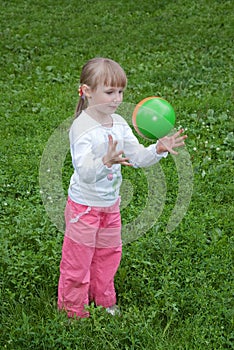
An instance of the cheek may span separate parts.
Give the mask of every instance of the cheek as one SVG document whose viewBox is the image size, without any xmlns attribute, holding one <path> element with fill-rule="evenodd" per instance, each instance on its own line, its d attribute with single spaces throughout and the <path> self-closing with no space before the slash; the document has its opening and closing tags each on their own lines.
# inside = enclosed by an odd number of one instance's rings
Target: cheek
<svg viewBox="0 0 234 350">
<path fill-rule="evenodd" d="M 104 104 L 105 103 L 108 103 L 112 101 L 111 95 L 108 95 L 104 96 L 102 100 Z"/>
</svg>

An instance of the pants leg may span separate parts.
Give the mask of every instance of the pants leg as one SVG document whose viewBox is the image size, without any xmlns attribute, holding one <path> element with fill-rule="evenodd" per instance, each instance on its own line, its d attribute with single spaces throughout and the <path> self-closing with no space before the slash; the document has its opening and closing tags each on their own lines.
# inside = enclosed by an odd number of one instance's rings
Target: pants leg
<svg viewBox="0 0 234 350">
<path fill-rule="evenodd" d="M 88 317 L 89 313 L 85 309 L 85 305 L 89 305 L 88 292 L 89 294 L 90 274 L 90 268 L 95 248 L 83 245 L 75 242 L 65 235 L 62 252 L 62 258 L 60 266 L 60 274 L 58 290 L 58 308 L 66 310 L 69 317 Z"/>
<path fill-rule="evenodd" d="M 89 216 L 90 208 L 73 202 L 68 197 L 68 199 L 65 211 L 66 228 L 62 251 L 62 257 L 60 265 L 60 275 L 58 289 L 58 309 L 65 309 L 69 317 L 77 316 L 80 317 L 86 317 L 90 314 L 85 310 L 85 305 L 89 305 L 89 298 L 90 268 L 95 248 L 95 237 L 99 224 L 98 219 L 95 215 Z"/>
<path fill-rule="evenodd" d="M 91 300 L 94 300 L 96 305 L 101 305 L 104 307 L 109 307 L 116 304 L 116 294 L 114 284 L 114 278 L 120 263 L 122 254 L 121 231 L 121 224 L 120 213 L 101 213 L 100 227 L 96 237 L 96 246 L 90 270 L 90 296 Z"/>
<path fill-rule="evenodd" d="M 122 250 L 121 246 L 114 248 L 96 248 L 93 258 L 90 274 L 90 299 L 94 301 L 96 305 L 101 305 L 104 307 L 109 307 L 116 304 L 116 293 L 114 285 L 114 278 L 120 263 Z"/>
</svg>

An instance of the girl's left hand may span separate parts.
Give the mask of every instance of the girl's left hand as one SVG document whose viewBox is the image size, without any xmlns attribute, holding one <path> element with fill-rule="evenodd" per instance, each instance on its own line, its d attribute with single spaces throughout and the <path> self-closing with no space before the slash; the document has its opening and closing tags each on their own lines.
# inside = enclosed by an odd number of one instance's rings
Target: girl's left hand
<svg viewBox="0 0 234 350">
<path fill-rule="evenodd" d="M 129 158 L 123 157 L 122 158 L 123 152 L 123 150 L 119 151 L 116 150 L 118 142 L 117 141 L 113 141 L 113 137 L 111 135 L 107 135 L 109 140 L 107 153 L 102 159 L 105 166 L 110 167 L 114 164 L 119 164 L 128 166 L 132 166 L 131 162 L 130 164 L 129 162 Z"/>
<path fill-rule="evenodd" d="M 159 154 L 164 152 L 168 152 L 172 154 L 176 155 L 179 153 L 175 151 L 174 148 L 181 147 L 185 145 L 184 141 L 187 137 L 187 135 L 180 136 L 184 131 L 185 130 L 181 129 L 173 135 L 171 136 L 166 136 L 158 140 L 156 148 L 156 152 Z"/>
</svg>

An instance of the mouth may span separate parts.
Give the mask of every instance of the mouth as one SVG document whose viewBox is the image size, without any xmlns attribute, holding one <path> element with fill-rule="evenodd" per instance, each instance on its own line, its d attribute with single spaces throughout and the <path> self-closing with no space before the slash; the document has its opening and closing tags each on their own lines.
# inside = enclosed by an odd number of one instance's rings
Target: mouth
<svg viewBox="0 0 234 350">
<path fill-rule="evenodd" d="M 119 104 L 111 104 L 110 107 L 113 108 L 118 108 Z"/>
</svg>

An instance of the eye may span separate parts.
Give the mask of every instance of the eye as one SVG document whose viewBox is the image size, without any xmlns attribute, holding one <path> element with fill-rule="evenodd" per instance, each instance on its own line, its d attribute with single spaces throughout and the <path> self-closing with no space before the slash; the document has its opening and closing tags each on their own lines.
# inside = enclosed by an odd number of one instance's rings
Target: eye
<svg viewBox="0 0 234 350">
<path fill-rule="evenodd" d="M 106 90 L 105 93 L 109 95 L 113 93 L 115 91 L 112 89 L 108 89 L 110 90 Z"/>
</svg>

